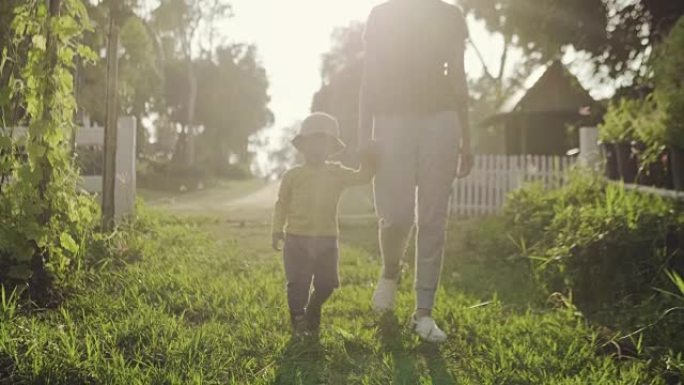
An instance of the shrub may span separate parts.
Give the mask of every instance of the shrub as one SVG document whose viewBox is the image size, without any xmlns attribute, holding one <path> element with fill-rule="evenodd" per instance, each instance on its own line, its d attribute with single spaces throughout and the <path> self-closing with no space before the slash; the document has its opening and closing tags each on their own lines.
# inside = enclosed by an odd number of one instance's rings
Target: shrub
<svg viewBox="0 0 684 385">
<path fill-rule="evenodd" d="M 640 154 L 640 158 L 643 163 L 652 163 L 657 161 L 663 150 L 667 140 L 666 119 L 666 111 L 661 100 L 654 94 L 650 94 L 642 104 L 638 115 L 633 123 L 634 125 L 636 139 L 644 143 L 646 147 L 644 151 Z"/>
<path fill-rule="evenodd" d="M 591 307 L 595 307 L 616 302 L 632 296 L 647 296 L 652 294 L 652 285 L 660 279 L 660 270 L 667 261 L 664 246 L 669 226 L 675 221 L 671 214 L 672 205 L 654 196 L 625 192 L 619 185 L 608 185 L 603 198 L 580 205 L 565 205 L 557 207 L 555 216 L 548 229 L 554 236 L 552 243 L 536 250 L 544 262 L 552 261 L 544 266 L 550 270 L 551 276 L 562 277 L 564 287 L 554 289 L 570 289 L 578 302 Z"/>
<path fill-rule="evenodd" d="M 681 227 L 680 219 L 675 213 L 675 203 L 653 195 L 627 191 L 617 184 L 609 184 L 594 176 L 579 173 L 571 177 L 570 183 L 562 189 L 546 191 L 537 186 L 530 186 L 512 194 L 505 209 L 506 215 L 516 232 L 525 238 L 537 269 L 546 284 L 552 283 L 550 290 L 572 290 L 577 300 L 595 304 L 616 301 L 625 297 L 645 293 L 652 294 L 651 286 L 657 281 L 663 279 L 661 269 L 669 261 L 664 249 L 666 236 L 674 228 Z"/>
<path fill-rule="evenodd" d="M 653 195 L 626 190 L 621 185 L 609 183 L 592 175 L 579 173 L 572 176 L 569 183 L 561 189 L 546 191 L 537 186 L 529 186 L 511 195 L 505 209 L 505 219 L 510 225 L 510 233 L 518 234 L 526 246 L 521 252 L 528 257 L 537 283 L 548 293 L 559 292 L 567 295 L 587 315 L 603 323 L 629 330 L 644 328 L 650 340 L 669 346 L 681 345 L 680 341 L 684 341 L 684 316 L 667 310 L 678 305 L 671 296 L 663 293 L 659 288 L 672 288 L 672 283 L 665 271 L 682 267 L 682 252 L 673 249 L 671 237 L 683 234 L 684 220 L 679 203 Z"/>
<path fill-rule="evenodd" d="M 571 182 L 562 189 L 552 190 L 545 189 L 541 184 L 533 184 L 509 194 L 504 210 L 504 214 L 515 237 L 523 240 L 530 247 L 541 242 L 550 242 L 548 230 L 556 214 L 559 207 L 579 205 L 584 202 L 596 200 L 606 187 L 606 181 L 594 174 L 576 170 L 571 176 Z"/>
<path fill-rule="evenodd" d="M 599 125 L 599 139 L 604 142 L 609 143 L 614 143 L 629 142 L 635 139 L 635 120 L 638 118 L 642 102 L 638 100 L 626 99 L 621 99 L 617 102 L 611 103 L 604 117 L 603 123 Z"/>
</svg>

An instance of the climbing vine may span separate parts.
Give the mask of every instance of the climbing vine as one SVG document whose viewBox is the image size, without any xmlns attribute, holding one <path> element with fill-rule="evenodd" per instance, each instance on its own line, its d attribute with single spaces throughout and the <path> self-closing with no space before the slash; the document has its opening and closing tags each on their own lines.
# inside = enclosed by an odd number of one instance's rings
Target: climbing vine
<svg viewBox="0 0 684 385">
<path fill-rule="evenodd" d="M 93 227 L 95 205 L 90 197 L 78 193 L 78 177 L 69 148 L 69 141 L 74 132 L 73 118 L 77 108 L 73 91 L 75 63 L 76 58 L 94 59 L 93 53 L 79 43 L 85 29 L 90 28 L 86 10 L 81 0 L 26 0 L 15 6 L 13 21 L 11 25 L 12 39 L 11 45 L 3 50 L 0 65 L 5 90 L 0 96 L 0 111 L 2 134 L 0 141 L 0 171 L 4 183 L 0 192 L 0 251 L 3 279 L 29 282 L 31 294 L 39 298 L 49 293 L 53 278 L 63 278 L 82 258 L 84 240 Z M 18 134 L 9 124 L 26 126 L 26 134 Z"/>
</svg>

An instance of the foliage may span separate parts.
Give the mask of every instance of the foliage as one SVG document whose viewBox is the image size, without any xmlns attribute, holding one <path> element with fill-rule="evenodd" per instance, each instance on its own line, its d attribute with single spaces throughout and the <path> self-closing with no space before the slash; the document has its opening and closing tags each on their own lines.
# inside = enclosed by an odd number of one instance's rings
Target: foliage
<svg viewBox="0 0 684 385">
<path fill-rule="evenodd" d="M 113 265 L 94 271 L 73 296 L 58 308 L 35 317 L 7 293 L 0 319 L 0 383 L 48 383 L 57 385 L 78 383 L 139 384 L 161 383 L 244 384 L 450 384 L 454 383 L 473 384 L 666 384 L 647 360 L 619 360 L 597 353 L 597 332 L 565 309 L 512 310 L 497 299 L 483 305 L 483 298 L 459 293 L 459 286 L 448 284 L 438 301 L 438 315 L 451 338 L 439 349 L 419 343 L 400 320 L 411 316 L 411 279 L 402 280 L 397 315 L 381 319 L 366 310 L 379 265 L 369 253 L 346 245 L 342 248 L 341 269 L 344 284 L 325 308 L 321 341 L 290 341 L 281 264 L 263 240 L 265 225 L 235 227 L 220 220 L 188 221 L 155 215 L 126 235 L 124 246 L 139 253 L 139 261 Z M 220 239 L 206 237 L 206 230 L 220 235 Z M 482 270 L 474 279 L 487 277 L 487 271 Z M 374 239 L 372 230 L 359 235 Z"/>
<path fill-rule="evenodd" d="M 640 156 L 640 162 L 645 163 L 652 163 L 658 160 L 662 154 L 667 140 L 666 112 L 662 102 L 655 93 L 651 93 L 644 101 L 634 122 L 635 138 L 644 144 L 645 148 Z"/>
<path fill-rule="evenodd" d="M 668 144 L 684 149 L 684 73 L 681 68 L 684 68 L 684 15 L 673 29 L 670 35 L 659 48 L 655 65 L 655 74 L 657 91 L 666 110 L 666 118 L 667 140 Z"/>
<path fill-rule="evenodd" d="M 250 135 L 273 123 L 273 114 L 267 107 L 270 100 L 268 93 L 269 82 L 263 65 L 259 62 L 257 50 L 253 45 L 214 43 L 213 38 L 218 32 L 214 23 L 231 16 L 231 6 L 224 0 L 165 0 L 154 10 L 151 24 L 160 37 L 164 60 L 163 112 L 175 126 L 180 127 L 173 158 L 181 168 L 193 162 L 219 170 L 229 166 L 235 157 L 241 163 L 248 164 L 251 160 L 248 149 Z M 200 53 L 192 47 L 198 35 L 206 36 L 209 45 L 200 44 Z"/>
<path fill-rule="evenodd" d="M 646 329 L 651 341 L 681 348 L 675 341 L 681 341 L 684 319 L 680 314 L 668 314 L 660 319 L 664 311 L 673 305 L 670 296 L 659 295 L 654 288 L 671 286 L 664 270 L 681 262 L 682 254 L 671 251 L 667 241 L 674 234 L 680 234 L 684 224 L 679 205 L 674 202 L 653 195 L 625 191 L 621 185 L 606 182 L 590 175 L 578 175 L 563 189 L 545 192 L 537 187 L 526 188 L 511 195 L 506 211 L 512 233 L 521 236 L 527 246 L 522 252 L 529 258 L 539 281 L 550 292 L 570 293 L 575 303 L 588 314 L 614 325 L 640 327 L 650 325 Z M 623 313 L 619 318 L 614 315 Z"/>
<path fill-rule="evenodd" d="M 344 161 L 353 161 L 353 150 L 357 141 L 359 90 L 361 86 L 363 67 L 363 37 L 364 23 L 355 23 L 345 28 L 337 28 L 332 35 L 332 46 L 329 52 L 323 55 L 322 61 L 321 72 L 323 83 L 320 88 L 313 97 L 311 110 L 326 112 L 336 117 L 340 123 L 340 137 L 348 145 L 346 150 L 341 156 Z"/>
<path fill-rule="evenodd" d="M 199 156 L 197 162 L 205 164 L 211 164 L 212 168 L 220 170 L 229 166 L 231 162 L 230 155 L 236 155 L 241 163 L 249 163 L 248 149 L 249 137 L 264 127 L 270 126 L 273 122 L 273 114 L 267 107 L 269 102 L 267 73 L 257 58 L 257 52 L 255 46 L 239 44 L 217 48 L 214 60 L 200 60 L 196 62 L 199 90 L 196 120 L 204 127 L 204 131 L 197 137 L 199 152 L 204 156 Z"/>
<path fill-rule="evenodd" d="M 641 100 L 621 99 L 619 101 L 611 103 L 604 117 L 603 123 L 599 125 L 599 135 L 601 140 L 607 143 L 630 143 L 636 137 L 635 126 L 635 122 L 639 117 L 642 104 Z"/>
<path fill-rule="evenodd" d="M 178 96 L 178 102 L 166 105 L 167 110 L 178 105 L 184 114 L 175 120 L 181 127 L 174 153 L 174 160 L 182 166 L 187 166 L 194 162 L 194 136 L 197 130 L 196 118 L 197 100 L 199 94 L 197 69 L 193 62 L 196 57 L 196 50 L 192 48 L 197 36 L 201 29 L 202 21 L 207 15 L 211 15 L 210 36 L 214 34 L 213 20 L 216 16 L 221 17 L 225 15 L 230 11 L 230 7 L 220 0 L 213 1 L 213 7 L 209 7 L 209 0 L 162 0 L 153 12 L 152 21 L 161 38 L 164 54 L 171 58 L 172 68 L 177 74 L 177 78 L 167 77 L 167 80 L 178 80 L 184 85 L 182 94 Z M 209 58 L 212 54 L 214 47 L 210 47 Z M 177 117 L 180 111 L 176 111 Z"/>
<path fill-rule="evenodd" d="M 490 30 L 512 35 L 526 51 L 540 53 L 546 59 L 553 59 L 569 47 L 585 52 L 598 64 L 597 70 L 605 65 L 612 77 L 626 76 L 632 78 L 646 75 L 642 65 L 648 57 L 651 50 L 671 29 L 679 16 L 684 15 L 684 1 L 637 0 L 633 1 L 611 0 L 600 1 L 590 0 L 567 1 L 559 0 L 546 1 L 542 6 L 526 0 L 494 0 L 490 1 L 464 0 L 460 2 L 466 11 L 473 14 L 477 18 L 485 21 Z"/>
<path fill-rule="evenodd" d="M 268 138 L 263 139 L 262 148 L 272 148 L 268 153 L 268 160 L 272 166 L 269 172 L 269 177 L 274 177 L 278 179 L 289 169 L 299 161 L 301 161 L 301 156 L 291 143 L 292 138 L 294 138 L 299 128 L 299 123 L 286 126 L 280 129 L 281 134 L 279 138 L 275 138 L 279 141 L 273 145 L 271 142 L 274 138 Z"/>
<path fill-rule="evenodd" d="M 154 42 L 154 32 L 148 28 L 145 21 L 133 13 L 130 9 L 125 9 L 121 18 L 119 71 L 118 82 L 118 96 L 119 114 L 124 115 L 131 115 L 141 118 L 145 115 L 150 104 L 160 103 L 162 78 L 160 66 L 161 60 L 159 49 Z M 104 124 L 105 116 L 106 80 L 106 62 L 103 57 L 98 57 L 97 61 L 91 65 L 85 65 L 80 68 L 78 95 L 78 104 L 81 109 L 88 114 L 93 121 Z M 105 52 L 110 17 L 108 3 L 101 3 L 96 6 L 89 6 L 88 11 L 95 28 L 84 33 L 84 43 L 96 52 Z"/>
<path fill-rule="evenodd" d="M 630 143 L 633 139 L 642 143 L 645 147 L 640 154 L 640 161 L 645 164 L 655 162 L 660 156 L 666 141 L 667 132 L 666 125 L 666 112 L 661 98 L 657 97 L 656 93 L 652 93 L 641 99 L 624 99 L 611 103 L 604 117 L 604 121 L 599 126 L 599 134 L 602 141 L 608 143 Z"/>
<path fill-rule="evenodd" d="M 7 84 L 9 94 L 0 103 L 3 132 L 0 143 L 0 153 L 2 161 L 2 179 L 11 176 L 13 181 L 2 186 L 0 197 L 0 254 L 2 258 L 3 278 L 23 280 L 31 278 L 31 288 L 36 295 L 42 295 L 50 283 L 46 268 L 60 278 L 64 278 L 68 271 L 78 264 L 83 255 L 82 244 L 92 228 L 94 220 L 94 203 L 89 197 L 77 194 L 77 175 L 68 148 L 68 140 L 74 129 L 72 120 L 76 107 L 73 95 L 73 82 L 74 58 L 79 57 L 91 58 L 92 54 L 78 42 L 82 31 L 89 26 L 86 11 L 80 0 L 50 1 L 50 10 L 45 1 L 26 1 L 16 6 L 12 23 L 13 45 L 18 46 L 27 41 L 31 42 L 25 57 L 15 57 L 10 54 L 21 50 L 4 50 L 3 64 L 20 65 L 19 69 L 11 71 Z M 18 109 L 23 111 L 22 123 L 28 124 L 27 134 L 22 138 L 12 136 L 4 122 L 16 122 L 12 117 L 18 115 Z M 21 146 L 24 156 L 16 156 Z"/>
<path fill-rule="evenodd" d="M 225 0 L 164 0 L 159 3 L 148 18 L 135 14 L 136 5 L 125 6 L 117 19 L 121 26 L 118 91 L 119 114 L 136 116 L 138 123 L 138 156 L 174 155 L 178 169 L 210 164 L 212 168 L 221 169 L 230 166 L 230 157 L 239 157 L 240 163 L 250 163 L 248 144 L 250 135 L 273 122 L 273 115 L 268 109 L 268 78 L 254 46 L 241 44 L 227 44 L 219 39 L 218 24 L 231 16 L 231 5 Z M 103 123 L 106 82 L 106 61 L 98 60 L 94 65 L 81 67 L 78 94 L 79 107 L 96 122 Z M 89 6 L 89 12 L 97 28 L 85 34 L 85 43 L 97 52 L 104 52 L 109 21 L 109 7 L 105 2 Z M 155 130 L 158 141 L 153 146 L 149 142 L 149 133 L 144 123 L 151 117 L 155 118 Z"/>
</svg>

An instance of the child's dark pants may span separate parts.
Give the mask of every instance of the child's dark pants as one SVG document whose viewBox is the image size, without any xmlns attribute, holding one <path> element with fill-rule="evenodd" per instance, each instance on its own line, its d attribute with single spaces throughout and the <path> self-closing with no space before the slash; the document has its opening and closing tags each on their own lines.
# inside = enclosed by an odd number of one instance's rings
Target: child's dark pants
<svg viewBox="0 0 684 385">
<path fill-rule="evenodd" d="M 337 237 L 304 236 L 287 234 L 284 246 L 284 263 L 287 281 L 288 304 L 292 316 L 304 315 L 307 309 L 320 311 L 321 306 L 331 295 L 335 288 L 339 287 L 338 266 L 339 255 Z M 313 282 L 314 292 L 310 295 L 312 280 Z"/>
</svg>

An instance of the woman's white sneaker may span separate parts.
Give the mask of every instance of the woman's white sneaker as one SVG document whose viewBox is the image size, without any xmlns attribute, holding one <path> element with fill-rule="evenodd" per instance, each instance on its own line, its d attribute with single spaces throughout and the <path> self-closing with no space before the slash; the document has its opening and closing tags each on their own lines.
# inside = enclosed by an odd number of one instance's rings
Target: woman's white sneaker
<svg viewBox="0 0 684 385">
<path fill-rule="evenodd" d="M 434 319 L 430 317 L 422 317 L 417 320 L 414 314 L 412 321 L 414 330 L 419 336 L 423 340 L 427 342 L 434 343 L 440 343 L 446 341 L 447 335 L 437 325 Z"/>
<path fill-rule="evenodd" d="M 381 278 L 378 283 L 372 298 L 373 308 L 376 312 L 385 312 L 393 310 L 394 306 L 396 293 L 398 285 L 396 280 Z"/>
</svg>

